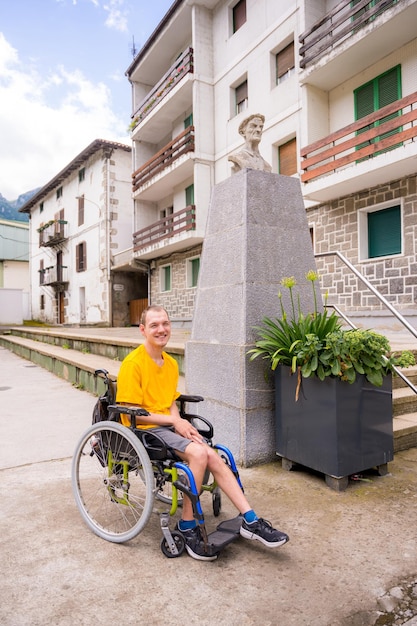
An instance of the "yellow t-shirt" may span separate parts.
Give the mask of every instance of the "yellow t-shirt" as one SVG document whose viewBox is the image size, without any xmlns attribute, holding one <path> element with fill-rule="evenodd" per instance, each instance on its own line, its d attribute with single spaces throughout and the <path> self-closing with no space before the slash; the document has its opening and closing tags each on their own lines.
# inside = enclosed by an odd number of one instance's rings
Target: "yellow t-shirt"
<svg viewBox="0 0 417 626">
<path fill-rule="evenodd" d="M 177 390 L 178 376 L 178 365 L 174 358 L 163 351 L 164 364 L 159 367 L 148 354 L 144 345 L 140 345 L 123 360 L 118 376 L 116 402 L 120 402 L 136 404 L 152 413 L 169 415 L 171 405 L 180 394 Z M 130 426 L 130 417 L 121 414 L 122 423 L 126 426 Z M 155 427 L 155 424 L 140 424 L 138 428 L 148 428 Z"/>
</svg>

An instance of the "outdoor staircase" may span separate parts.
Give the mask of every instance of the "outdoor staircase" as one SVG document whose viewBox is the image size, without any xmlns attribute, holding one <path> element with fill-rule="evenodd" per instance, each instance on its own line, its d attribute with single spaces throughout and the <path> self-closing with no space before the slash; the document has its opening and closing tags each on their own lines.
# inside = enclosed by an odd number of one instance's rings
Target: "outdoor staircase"
<svg viewBox="0 0 417 626">
<path fill-rule="evenodd" d="M 116 380 L 122 359 L 142 341 L 138 329 L 116 329 L 104 328 L 100 329 L 52 328 L 13 327 L 0 332 L 0 345 L 16 354 L 41 366 L 77 387 L 98 395 L 104 392 L 102 380 L 94 375 L 95 369 L 106 369 L 112 378 Z M 394 452 L 417 447 L 417 396 L 400 377 L 393 377 Z M 184 344 L 187 338 L 187 333 L 173 330 L 172 339 L 167 350 L 178 362 L 180 373 L 180 391 L 185 391 L 184 368 Z M 405 376 L 417 387 L 417 366 L 405 370 Z M 410 346 L 417 359 L 417 351 L 414 340 Z M 392 347 L 396 348 L 391 335 L 390 339 Z M 400 349 L 407 349 L 403 344 Z"/>
</svg>

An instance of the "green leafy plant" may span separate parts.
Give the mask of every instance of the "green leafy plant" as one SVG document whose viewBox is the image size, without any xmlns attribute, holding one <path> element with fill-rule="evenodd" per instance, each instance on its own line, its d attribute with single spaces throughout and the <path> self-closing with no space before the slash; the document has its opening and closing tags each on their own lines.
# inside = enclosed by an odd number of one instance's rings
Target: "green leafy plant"
<svg viewBox="0 0 417 626">
<path fill-rule="evenodd" d="M 258 338 L 255 343 L 255 347 L 248 352 L 252 361 L 259 357 L 267 360 L 271 369 L 275 370 L 279 364 L 290 366 L 292 373 L 298 373 L 298 383 L 296 393 L 297 400 L 302 377 L 317 376 L 321 381 L 329 376 L 338 377 L 342 380 L 351 383 L 355 382 L 357 374 L 364 374 L 368 381 L 377 386 L 382 386 L 383 376 L 394 370 L 392 366 L 407 367 L 416 363 L 412 352 L 406 351 L 399 354 L 392 354 L 388 339 L 384 336 L 370 330 L 342 330 L 342 323 L 334 311 L 330 314 L 327 308 L 319 311 L 317 305 L 316 284 L 318 277 L 316 272 L 310 270 L 305 277 L 311 282 L 314 296 L 314 311 L 308 314 L 302 314 L 299 299 L 296 307 L 293 290 L 296 285 L 294 277 L 282 278 L 281 285 L 289 289 L 292 315 L 289 317 L 283 306 L 281 292 L 278 294 L 282 316 L 276 318 L 264 317 L 262 321 L 263 325 L 254 328 Z"/>
</svg>

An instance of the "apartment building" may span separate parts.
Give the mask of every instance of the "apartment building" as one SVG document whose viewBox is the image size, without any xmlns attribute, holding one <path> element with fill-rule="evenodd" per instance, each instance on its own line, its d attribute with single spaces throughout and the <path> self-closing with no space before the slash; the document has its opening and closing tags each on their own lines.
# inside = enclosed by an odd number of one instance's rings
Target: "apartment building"
<svg viewBox="0 0 417 626">
<path fill-rule="evenodd" d="M 31 290 L 30 297 L 32 318 L 53 324 L 123 326 L 130 323 L 130 304 L 147 297 L 147 274 L 130 262 L 124 265 L 123 271 L 117 271 L 115 258 L 127 249 L 131 250 L 132 227 L 131 172 L 131 147 L 122 144 L 98 139 L 90 144 L 61 171 L 35 194 L 19 211 L 30 213 L 30 276 Z"/>
<path fill-rule="evenodd" d="M 416 0 L 306 0 L 300 3 L 283 0 L 176 0 L 125 72 L 132 85 L 133 198 L 134 204 L 133 257 L 150 266 L 149 297 L 165 305 L 174 319 L 191 321 L 211 190 L 213 186 L 232 174 L 228 156 L 244 144 L 237 127 L 248 114 L 259 112 L 266 117 L 260 150 L 275 173 L 300 177 L 315 252 L 320 254 L 340 251 L 395 305 L 408 311 L 414 308 L 417 294 L 416 229 L 416 97 L 417 75 Z M 373 296 L 366 295 L 344 265 L 332 256 L 317 258 L 331 301 L 353 311 L 380 306 Z"/>
</svg>

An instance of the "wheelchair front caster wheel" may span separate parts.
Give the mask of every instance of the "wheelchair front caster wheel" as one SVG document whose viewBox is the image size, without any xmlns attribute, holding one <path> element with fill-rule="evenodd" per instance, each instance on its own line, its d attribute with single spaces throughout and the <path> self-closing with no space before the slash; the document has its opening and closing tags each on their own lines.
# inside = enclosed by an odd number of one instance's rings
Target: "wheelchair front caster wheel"
<svg viewBox="0 0 417 626">
<path fill-rule="evenodd" d="M 163 553 L 167 558 L 175 558 L 181 556 L 185 550 L 185 541 L 183 536 L 178 532 L 173 531 L 171 534 L 177 550 L 177 553 L 171 552 L 170 547 L 165 537 L 162 538 L 160 546 Z"/>
<path fill-rule="evenodd" d="M 212 495 L 212 497 L 213 513 L 215 517 L 219 516 L 221 509 L 221 495 L 220 490 L 215 490 Z"/>
</svg>

